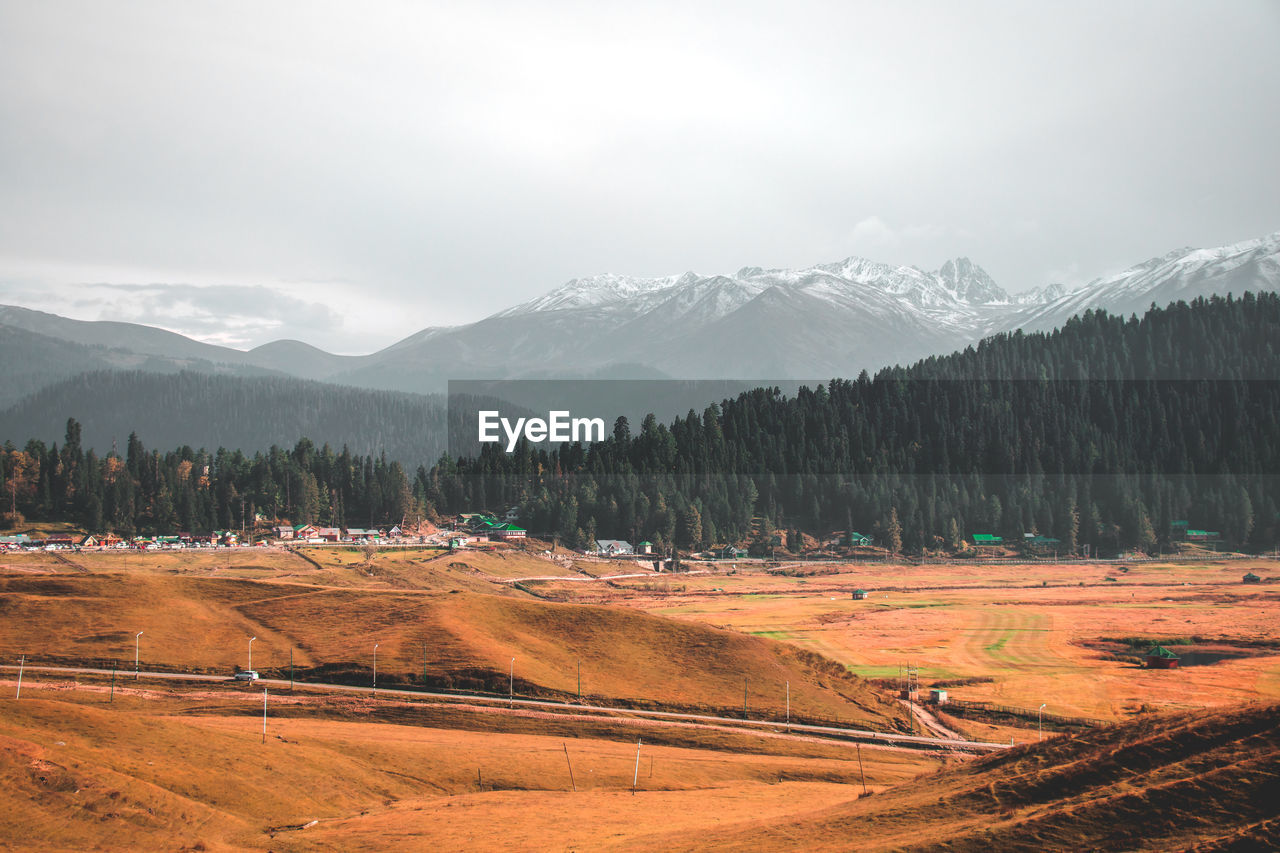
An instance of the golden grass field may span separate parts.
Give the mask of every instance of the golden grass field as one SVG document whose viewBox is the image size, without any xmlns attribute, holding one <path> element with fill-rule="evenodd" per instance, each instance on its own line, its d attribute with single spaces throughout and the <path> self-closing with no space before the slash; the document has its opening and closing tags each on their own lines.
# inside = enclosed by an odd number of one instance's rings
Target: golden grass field
<svg viewBox="0 0 1280 853">
<path fill-rule="evenodd" d="M 1112 565 L 1002 565 L 842 566 L 838 574 L 790 577 L 741 570 L 673 579 L 670 592 L 642 582 L 619 581 L 631 589 L 588 590 L 548 582 L 538 588 L 558 596 L 581 596 L 794 643 L 836 660 L 861 676 L 895 679 L 907 662 L 919 666 L 921 683 L 991 679 L 947 688 L 953 697 L 1033 708 L 1047 702 L 1046 711 L 1113 721 L 1143 709 L 1190 709 L 1280 698 L 1280 585 L 1242 585 L 1241 576 L 1252 568 L 1260 577 L 1280 576 L 1280 563 L 1272 559 L 1173 564 L 1130 564 L 1127 573 Z M 1175 670 L 1149 670 L 1108 657 L 1086 643 L 1106 637 L 1197 638 L 1240 644 L 1250 656 Z M 852 600 L 852 590 L 869 590 L 867 600 Z"/>
<path fill-rule="evenodd" d="M 797 799 L 814 808 L 848 802 L 860 794 L 862 773 L 873 792 L 939 766 L 938 758 L 910 750 L 862 747 L 860 768 L 852 745 L 781 736 L 764 738 L 658 723 L 598 720 L 584 727 L 503 709 L 474 711 L 386 699 L 319 697 L 302 693 L 270 695 L 267 742 L 262 743 L 261 691 L 233 685 L 182 688 L 145 682 L 117 687 L 112 701 L 104 680 L 80 678 L 78 684 L 37 674 L 25 683 L 21 700 L 12 699 L 13 677 L 6 674 L 0 734 L 0 848 L 51 850 L 118 849 L 267 849 L 278 850 L 600 848 L 657 833 L 696 832 L 795 813 Z M 637 738 L 642 738 L 638 793 L 632 794 Z"/>
<path fill-rule="evenodd" d="M 624 562 L 561 565 L 528 553 L 313 549 L 0 555 L 0 654 L 45 662 L 120 661 L 114 696 L 108 677 L 27 670 L 20 701 L 13 670 L 0 670 L 0 849 L 374 850 L 397 849 L 921 849 L 947 836 L 957 849 L 990 849 L 989 828 L 1012 847 L 1081 846 L 1140 848 L 1133 835 L 1101 836 L 1108 823 L 1141 826 L 1140 814 L 1115 809 L 1116 798 L 1140 795 L 1151 808 L 1182 808 L 1170 785 L 1223 803 L 1275 782 L 1275 707 L 1239 712 L 1242 703 L 1280 699 L 1280 586 L 1239 584 L 1243 572 L 1280 576 L 1273 560 L 1111 566 L 843 566 L 838 573 L 789 578 L 747 568 L 658 576 Z M 553 713 L 459 702 L 272 690 L 266 744 L 262 744 L 261 687 L 228 682 L 184 684 L 129 678 L 137 630 L 142 664 L 224 674 L 246 665 L 252 635 L 254 669 L 287 678 L 290 649 L 298 670 L 359 684 L 370 675 L 375 642 L 380 686 L 421 682 L 425 652 L 427 684 L 505 690 L 513 656 L 516 694 L 573 698 L 581 659 L 584 698 L 635 707 L 660 706 L 735 713 L 747 682 L 751 716 L 779 719 L 789 681 L 793 717 L 832 718 L 869 728 L 907 730 L 905 709 L 877 684 L 908 661 L 921 667 L 921 684 L 950 683 L 951 696 L 1130 722 L 976 761 L 915 751 L 599 713 Z M 1147 710 L 1229 709 L 1185 718 L 1141 786 L 1104 772 L 1024 796 L 1015 793 L 1056 767 L 1109 766 L 1131 741 L 1160 742 L 1163 724 Z M 1149 671 L 1109 656 L 1098 641 L 1117 637 L 1201 638 L 1249 655 L 1171 671 Z M 944 716 L 942 722 L 973 739 L 1037 741 L 1034 723 Z M 1206 843 L 1229 831 L 1269 839 L 1266 821 L 1235 825 L 1220 815 L 1198 834 L 1174 820 L 1166 838 Z M 1254 758 L 1212 744 L 1231 727 L 1255 727 L 1270 770 L 1236 768 Z M 637 738 L 642 738 L 639 792 L 630 792 Z M 874 797 L 860 798 L 862 772 Z"/>
</svg>

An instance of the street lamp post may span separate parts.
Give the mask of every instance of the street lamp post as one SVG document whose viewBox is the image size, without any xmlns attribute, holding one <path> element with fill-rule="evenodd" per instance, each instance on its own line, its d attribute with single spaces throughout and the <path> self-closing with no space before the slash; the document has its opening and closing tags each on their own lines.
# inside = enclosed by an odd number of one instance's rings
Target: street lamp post
<svg viewBox="0 0 1280 853">
<path fill-rule="evenodd" d="M 135 680 L 138 680 L 139 666 L 139 648 L 140 642 L 139 637 L 145 632 L 140 631 L 135 634 Z"/>
<path fill-rule="evenodd" d="M 256 640 L 256 636 L 252 636 L 248 642 L 248 671 L 253 671 L 252 662 L 252 643 Z"/>
<path fill-rule="evenodd" d="M 1047 703 L 1043 703 L 1039 706 L 1038 713 L 1038 740 L 1042 741 L 1043 737 L 1042 730 L 1042 719 L 1043 711 Z"/>
</svg>

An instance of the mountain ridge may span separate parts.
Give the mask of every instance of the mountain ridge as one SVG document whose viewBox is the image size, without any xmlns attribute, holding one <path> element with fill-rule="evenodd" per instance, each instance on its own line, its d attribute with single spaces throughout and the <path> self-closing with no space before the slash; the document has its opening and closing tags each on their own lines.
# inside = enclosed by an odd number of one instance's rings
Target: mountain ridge
<svg viewBox="0 0 1280 853">
<path fill-rule="evenodd" d="M 0 306 L 0 325 L 41 335 L 41 353 L 57 348 L 52 341 L 66 341 L 54 379 L 106 368 L 288 376 L 373 389 L 421 393 L 441 393 L 449 379 L 611 375 L 711 378 L 848 376 L 959 349 L 1003 331 L 1046 331 L 1093 307 L 1124 315 L 1194 297 L 1280 289 L 1280 231 L 1227 246 L 1173 250 L 1071 290 L 1058 283 L 1011 295 L 967 256 L 948 260 L 935 271 L 883 263 L 856 256 L 791 270 L 744 266 L 731 275 L 686 273 L 647 278 L 610 273 L 572 279 L 540 296 L 461 326 L 429 326 L 368 355 L 338 355 L 299 341 L 277 340 L 246 351 L 199 342 L 162 329 L 113 321 L 80 321 L 15 306 Z M 15 380 L 0 379 L 0 402 L 8 402 L 39 388 L 39 370 Z M 16 335 L 8 336 L 9 349 L 21 356 Z"/>
</svg>

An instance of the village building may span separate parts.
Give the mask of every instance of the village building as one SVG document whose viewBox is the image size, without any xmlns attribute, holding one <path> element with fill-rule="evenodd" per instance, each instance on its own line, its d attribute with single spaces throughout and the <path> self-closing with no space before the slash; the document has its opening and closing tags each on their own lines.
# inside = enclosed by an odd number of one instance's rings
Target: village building
<svg viewBox="0 0 1280 853">
<path fill-rule="evenodd" d="M 457 526 L 461 528 L 472 529 L 490 527 L 496 525 L 496 520 L 490 516 L 484 513 L 460 513 L 457 517 Z"/>
<path fill-rule="evenodd" d="M 1175 654 L 1166 648 L 1157 644 L 1152 647 L 1148 652 L 1146 656 L 1147 669 L 1168 669 L 1177 668 L 1179 665 L 1180 658 Z"/>
<path fill-rule="evenodd" d="M 868 591 L 861 589 L 855 589 L 851 594 L 851 598 L 854 600 L 863 600 L 867 599 L 868 595 Z"/>
<path fill-rule="evenodd" d="M 347 538 L 354 542 L 364 542 L 377 541 L 381 539 L 381 532 L 375 529 L 355 528 L 347 528 Z"/>
<path fill-rule="evenodd" d="M 505 540 L 522 539 L 527 536 L 527 530 L 509 522 L 498 524 L 492 526 L 489 531 L 489 535 L 491 539 Z"/>
<path fill-rule="evenodd" d="M 1249 584 L 1256 584 L 1261 583 L 1261 577 L 1251 572 L 1247 572 L 1242 579 L 1242 583 Z"/>
<path fill-rule="evenodd" d="M 595 542 L 595 552 L 601 556 L 614 556 L 633 555 L 634 551 L 633 547 L 630 543 L 623 540 L 602 539 Z"/>
<path fill-rule="evenodd" d="M 1003 543 L 1003 538 L 996 535 L 984 533 L 976 533 L 972 535 L 973 545 L 980 551 L 986 550 L 993 551 L 1001 547 Z"/>
<path fill-rule="evenodd" d="M 272 527 L 272 534 L 277 540 L 287 541 L 295 538 L 294 530 L 293 526 L 283 525 Z"/>
<path fill-rule="evenodd" d="M 1055 553 L 1061 549 L 1061 539 L 1025 532 L 1022 543 L 1023 550 L 1028 553 L 1040 555 Z"/>
</svg>

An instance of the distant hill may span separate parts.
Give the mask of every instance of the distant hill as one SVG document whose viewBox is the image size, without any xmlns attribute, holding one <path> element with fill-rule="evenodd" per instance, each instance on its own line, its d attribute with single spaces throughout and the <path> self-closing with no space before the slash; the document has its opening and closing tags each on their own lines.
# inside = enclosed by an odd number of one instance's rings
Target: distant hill
<svg viewBox="0 0 1280 853">
<path fill-rule="evenodd" d="M 376 456 L 385 451 L 388 457 L 411 468 L 437 458 L 444 448 L 444 407 L 442 398 L 394 392 L 366 390 L 291 378 L 221 376 L 185 371 L 165 375 L 138 371 L 100 371 L 76 375 L 45 388 L 0 413 L 0 440 L 9 439 L 22 446 L 29 437 L 61 443 L 68 418 L 74 417 L 82 423 L 84 445 L 105 453 L 114 445 L 122 447 L 132 431 L 149 447 L 235 448 L 249 453 L 275 445 L 291 447 L 303 435 L 320 445 L 349 446 L 353 453 Z"/>
<path fill-rule="evenodd" d="M 281 375 L 278 370 L 237 361 L 214 361 L 204 356 L 236 355 L 237 351 L 203 345 L 178 335 L 144 326 L 120 323 L 101 324 L 114 329 L 108 334 L 97 325 L 0 305 L 0 391 L 0 407 L 11 405 L 27 395 L 67 378 L 86 372 L 109 370 L 142 371 L 152 373 L 175 373 L 183 370 L 234 376 L 258 376 Z M 167 353 L 164 346 L 151 345 L 160 340 L 171 343 Z"/>
<path fill-rule="evenodd" d="M 673 850 L 945 850 L 960 851 L 1023 850 L 1137 850 L 1256 851 L 1280 849 L 1280 827 L 1276 797 L 1280 787 L 1280 706 L 1272 705 L 1152 718 L 1013 749 L 900 785 L 881 794 L 790 821 L 771 821 L 693 839 L 672 837 L 651 840 L 651 848 Z"/>
</svg>

